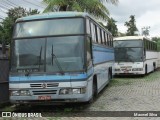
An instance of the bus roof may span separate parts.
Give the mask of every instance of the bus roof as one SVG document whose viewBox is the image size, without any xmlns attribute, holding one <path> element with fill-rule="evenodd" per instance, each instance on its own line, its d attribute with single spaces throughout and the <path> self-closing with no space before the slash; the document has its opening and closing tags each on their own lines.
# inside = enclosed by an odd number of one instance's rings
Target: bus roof
<svg viewBox="0 0 160 120">
<path fill-rule="evenodd" d="M 33 15 L 28 16 L 17 19 L 16 23 L 17 22 L 19 21 L 32 20 L 42 19 L 53 18 L 58 18 L 73 17 L 78 17 L 78 16 L 82 17 L 89 16 L 90 18 L 89 14 L 88 14 L 84 12 L 48 12 L 50 13 L 46 13 Z"/>
<path fill-rule="evenodd" d="M 148 40 L 150 40 L 150 39 L 143 36 L 126 36 L 122 37 L 118 37 L 113 39 L 116 40 L 143 40 L 144 38 Z"/>
</svg>

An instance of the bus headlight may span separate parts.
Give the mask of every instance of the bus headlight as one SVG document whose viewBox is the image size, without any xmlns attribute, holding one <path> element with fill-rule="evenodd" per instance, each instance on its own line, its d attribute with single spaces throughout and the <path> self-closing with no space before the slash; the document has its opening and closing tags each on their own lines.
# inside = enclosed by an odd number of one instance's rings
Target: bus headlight
<svg viewBox="0 0 160 120">
<path fill-rule="evenodd" d="M 82 88 L 64 88 L 60 90 L 59 94 L 84 94 L 86 91 L 86 87 Z"/>
<path fill-rule="evenodd" d="M 71 94 L 72 92 L 70 88 L 63 88 L 65 89 L 61 89 L 59 94 Z"/>
<path fill-rule="evenodd" d="M 78 88 L 74 88 L 73 90 L 72 88 L 72 93 L 75 94 L 80 94 L 81 92 L 82 91 Z"/>
<path fill-rule="evenodd" d="M 27 90 L 13 90 L 15 91 L 11 91 L 11 96 L 30 96 L 30 92 Z"/>
<path fill-rule="evenodd" d="M 21 90 L 20 92 L 20 96 L 30 96 L 30 92 L 27 90 Z"/>
<path fill-rule="evenodd" d="M 11 96 L 19 96 L 20 95 L 19 91 L 15 90 L 16 91 L 11 91 L 10 95 L 11 93 Z"/>
</svg>

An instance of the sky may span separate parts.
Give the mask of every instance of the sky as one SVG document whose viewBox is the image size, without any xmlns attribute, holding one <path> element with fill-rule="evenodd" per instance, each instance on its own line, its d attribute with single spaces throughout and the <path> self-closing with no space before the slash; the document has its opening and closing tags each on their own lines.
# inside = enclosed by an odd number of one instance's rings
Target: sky
<svg viewBox="0 0 160 120">
<path fill-rule="evenodd" d="M 105 4 L 105 5 L 108 9 L 110 12 L 110 17 L 111 17 L 117 21 L 116 23 L 119 31 L 124 33 L 127 31 L 127 27 L 124 26 L 124 24 L 125 22 L 131 20 L 129 19 L 130 15 L 135 15 L 136 23 L 136 25 L 139 31 L 139 34 L 141 34 L 141 31 L 143 27 L 150 27 L 150 36 L 152 37 L 156 37 L 160 36 L 160 1 L 158 0 L 119 0 L 119 2 L 117 6 L 115 6 L 111 4 Z"/>
<path fill-rule="evenodd" d="M 42 11 L 45 7 L 46 5 L 42 3 L 42 0 L 0 0 L 0 18 L 5 18 L 7 16 L 6 13 L 8 10 L 8 9 L 21 6 L 22 7 L 27 9 L 31 8 L 32 9 L 39 9 L 37 10 Z"/>
<path fill-rule="evenodd" d="M 129 19 L 130 15 L 135 15 L 136 23 L 136 25 L 139 31 L 139 34 L 141 34 L 141 29 L 144 27 L 150 27 L 150 36 L 154 37 L 159 36 L 160 36 L 160 1 L 158 0 L 147 0 L 149 1 L 143 0 L 119 0 L 119 2 L 117 6 L 115 6 L 111 4 L 108 3 L 104 5 L 108 8 L 108 9 L 110 12 L 110 17 L 111 17 L 117 21 L 116 23 L 119 31 L 123 33 L 125 33 L 127 30 L 126 26 L 124 26 L 124 24 L 125 22 L 131 20 Z M 2 18 L 6 17 L 5 11 L 6 13 L 8 9 L 15 6 L 19 6 L 27 8 L 39 9 L 39 11 L 43 11 L 46 5 L 44 5 L 41 1 L 43 0 L 0 0 L 0 18 Z"/>
</svg>

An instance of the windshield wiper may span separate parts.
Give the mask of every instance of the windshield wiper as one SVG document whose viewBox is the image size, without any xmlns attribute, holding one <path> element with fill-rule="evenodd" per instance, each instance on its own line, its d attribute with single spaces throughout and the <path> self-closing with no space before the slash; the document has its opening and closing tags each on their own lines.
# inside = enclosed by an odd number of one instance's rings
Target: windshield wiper
<svg viewBox="0 0 160 120">
<path fill-rule="evenodd" d="M 53 44 L 52 47 L 52 54 L 51 52 L 52 60 L 52 67 L 53 65 L 53 61 L 55 57 L 55 61 L 59 69 L 61 74 L 64 75 L 64 72 L 57 58 L 57 57 L 53 52 Z"/>
<path fill-rule="evenodd" d="M 39 61 L 38 59 L 39 63 L 38 61 L 39 69 L 40 72 L 41 60 L 42 48 L 42 47 L 41 45 L 39 56 Z"/>
</svg>

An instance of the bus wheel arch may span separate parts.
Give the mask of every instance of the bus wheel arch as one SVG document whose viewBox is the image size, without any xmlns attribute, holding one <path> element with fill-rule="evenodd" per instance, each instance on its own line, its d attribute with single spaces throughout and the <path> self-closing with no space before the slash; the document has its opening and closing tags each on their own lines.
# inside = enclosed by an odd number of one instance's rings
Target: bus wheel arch
<svg viewBox="0 0 160 120">
<path fill-rule="evenodd" d="M 97 88 L 97 75 L 94 75 L 93 80 L 93 85 L 92 83 L 93 91 L 93 95 L 94 97 L 97 96 L 98 93 Z"/>
<path fill-rule="evenodd" d="M 97 86 L 97 75 L 95 75 L 93 76 L 92 89 L 92 96 L 88 102 L 86 103 L 90 103 L 89 104 L 93 102 L 95 97 L 98 95 Z"/>
</svg>

